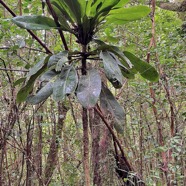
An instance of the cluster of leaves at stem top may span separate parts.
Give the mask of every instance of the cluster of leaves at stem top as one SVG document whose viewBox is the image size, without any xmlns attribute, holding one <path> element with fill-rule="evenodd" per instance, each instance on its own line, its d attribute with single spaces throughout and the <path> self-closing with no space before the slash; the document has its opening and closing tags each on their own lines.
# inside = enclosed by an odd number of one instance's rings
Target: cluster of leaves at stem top
<svg viewBox="0 0 186 186">
<path fill-rule="evenodd" d="M 124 120 L 124 113 L 122 108 L 117 102 L 108 87 L 101 82 L 100 74 L 98 69 L 86 69 L 87 71 L 86 75 L 78 76 L 78 71 L 76 67 L 83 57 L 90 58 L 98 57 L 101 59 L 100 66 L 104 68 L 105 75 L 112 85 L 116 88 L 121 88 L 123 81 L 123 77 L 130 79 L 134 78 L 136 73 L 138 73 L 144 78 L 150 81 L 154 82 L 158 81 L 159 76 L 154 67 L 138 58 L 133 54 L 127 51 L 121 51 L 117 46 L 108 45 L 102 41 L 94 39 L 95 33 L 99 31 L 101 27 L 107 26 L 111 24 L 125 24 L 130 21 L 138 20 L 146 16 L 150 13 L 150 9 L 145 6 L 137 6 L 126 8 L 123 7 L 129 0 L 50 0 L 52 9 L 48 8 L 49 12 L 54 11 L 57 17 L 58 24 L 50 17 L 46 17 L 39 15 L 33 15 L 17 16 L 11 20 L 20 27 L 25 29 L 36 30 L 58 29 L 73 34 L 77 39 L 78 43 L 85 46 L 91 42 L 95 42 L 97 46 L 96 50 L 83 53 L 80 51 L 65 51 L 52 55 L 45 56 L 43 59 L 32 68 L 25 78 L 19 79 L 15 84 L 25 83 L 18 93 L 17 98 L 18 102 L 26 101 L 32 104 L 37 104 L 42 102 L 52 95 L 54 100 L 61 101 L 68 95 L 74 93 L 81 104 L 86 108 L 91 108 L 95 106 L 100 99 L 100 107 L 110 111 L 116 124 L 116 130 L 121 133 Z M 35 80 L 40 78 L 41 84 L 41 88 L 34 95 L 30 95 L 30 93 L 33 88 Z"/>
</svg>

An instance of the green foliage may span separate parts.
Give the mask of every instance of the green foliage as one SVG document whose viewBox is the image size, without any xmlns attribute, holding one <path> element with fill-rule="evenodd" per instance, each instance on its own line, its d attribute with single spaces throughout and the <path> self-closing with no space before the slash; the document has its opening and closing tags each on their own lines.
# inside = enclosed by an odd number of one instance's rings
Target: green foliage
<svg viewBox="0 0 186 186">
<path fill-rule="evenodd" d="M 48 68 L 49 68 L 55 65 L 55 67 L 56 71 L 60 71 L 63 65 L 67 62 L 68 62 L 68 51 L 62 51 L 62 52 L 55 54 L 51 56 L 48 62 Z"/>
<path fill-rule="evenodd" d="M 101 79 L 99 73 L 94 69 L 83 69 L 88 73 L 78 78 L 76 70 L 77 64 L 83 58 L 87 59 L 89 57 L 98 57 L 102 60 L 106 77 L 116 89 L 121 88 L 123 83 L 123 77 L 130 79 L 134 78 L 136 73 L 138 72 L 145 78 L 151 81 L 158 81 L 158 74 L 154 68 L 147 63 L 144 62 L 129 52 L 122 52 L 117 46 L 109 45 L 100 40 L 93 40 L 94 35 L 100 30 L 100 26 L 106 27 L 110 24 L 124 24 L 128 22 L 140 19 L 147 16 L 150 12 L 150 8 L 143 6 L 138 6 L 126 8 L 123 7 L 129 0 L 91 0 L 87 1 L 79 0 L 66 0 L 62 1 L 58 0 L 52 0 L 51 3 L 53 10 L 48 8 L 49 13 L 53 15 L 52 10 L 57 15 L 60 27 L 56 27 L 55 21 L 50 18 L 39 16 L 19 16 L 12 19 L 14 23 L 23 28 L 35 30 L 56 28 L 71 33 L 77 38 L 77 42 L 83 46 L 87 46 L 92 41 L 98 43 L 98 48 L 93 51 L 84 53 L 80 51 L 66 51 L 60 52 L 51 56 L 47 63 L 40 62 L 33 67 L 26 77 L 30 77 L 39 72 L 39 74 L 26 83 L 26 85 L 19 91 L 17 101 L 24 101 L 33 87 L 36 78 L 41 75 L 42 82 L 46 79 L 48 83 L 35 94 L 37 95 L 28 97 L 27 101 L 32 104 L 37 104 L 47 99 L 52 93 L 54 100 L 59 101 L 64 100 L 65 96 L 75 92 L 80 103 L 86 108 L 91 108 L 95 106 L 100 98 L 100 100 L 105 100 L 108 104 L 112 114 L 113 114 L 117 131 L 121 133 L 122 129 L 121 124 L 124 120 L 122 117 L 123 111 L 111 93 L 106 87 L 101 86 Z M 48 71 L 43 75 L 42 75 L 46 70 L 47 67 Z M 102 93 L 100 96 L 101 88 L 103 88 Z M 71 63 L 70 67 L 67 63 Z M 102 66 L 102 62 L 98 65 Z M 101 103 L 106 107 L 108 106 Z"/>
<path fill-rule="evenodd" d="M 73 66 L 67 66 L 62 69 L 60 74 L 58 78 L 56 80 L 53 85 L 53 94 L 54 100 L 58 101 L 62 101 L 65 97 L 65 96 L 74 92 L 77 86 L 78 80 L 76 71 Z"/>
<path fill-rule="evenodd" d="M 104 21 L 107 20 L 109 24 L 111 22 L 117 24 L 122 24 L 127 21 L 131 21 L 136 20 L 148 15 L 150 12 L 150 8 L 142 6 L 135 7 L 124 9 L 123 6 L 129 1 L 111 0 L 101 0 L 95 1 L 91 0 L 89 1 L 81 0 L 83 1 L 77 0 L 79 1 L 66 0 L 62 1 L 58 0 L 52 0 L 51 3 L 54 10 L 58 17 L 61 24 L 60 29 L 67 31 L 74 34 L 77 38 L 79 43 L 86 45 L 91 41 L 94 34 L 99 30 L 98 27 L 99 25 L 104 24 Z M 13 18 L 13 22 L 19 26 L 23 28 L 36 30 L 45 29 L 56 28 L 55 22 L 48 18 L 41 16 L 17 16 L 19 17 Z M 117 20 L 118 15 L 120 15 L 121 20 Z"/>
<path fill-rule="evenodd" d="M 114 126 L 118 133 L 122 134 L 123 132 L 125 119 L 124 116 L 124 111 L 120 104 L 117 101 L 113 95 L 107 87 L 103 84 L 100 98 L 100 103 L 101 107 L 103 110 L 107 110 L 111 114 L 113 118 L 112 118 L 114 125 Z"/>
<path fill-rule="evenodd" d="M 107 24 L 124 24 L 130 21 L 134 21 L 142 18 L 146 16 L 150 13 L 151 10 L 147 7 L 143 6 L 135 6 L 137 7 L 123 8 L 115 9 L 111 11 L 110 12 L 110 16 L 108 16 L 107 21 L 108 21 Z"/>
<path fill-rule="evenodd" d="M 87 71 L 87 75 L 85 75 L 81 76 L 76 93 L 77 93 L 77 97 L 79 101 L 83 106 L 83 107 L 87 108 L 91 108 L 95 106 L 99 98 L 101 90 L 101 78 L 98 72 L 94 69 Z"/>
<path fill-rule="evenodd" d="M 113 89 L 112 85 L 108 83 L 107 91 L 103 95 L 103 86 L 100 98 L 101 108 L 110 111 L 111 115 L 108 119 L 114 119 L 117 115 L 119 122 L 114 122 L 116 131 L 124 134 L 120 135 L 120 139 L 124 145 L 127 158 L 132 162 L 135 169 L 143 171 L 143 178 L 147 186 L 159 185 L 160 186 L 167 181 L 162 178 L 161 159 L 161 153 L 171 149 L 173 162 L 168 165 L 168 176 L 172 184 L 183 185 L 184 175 L 182 171 L 185 158 L 185 121 L 186 117 L 185 108 L 185 43 L 178 33 L 182 23 L 175 12 L 165 11 L 156 8 L 156 48 L 150 50 L 151 58 L 150 64 L 161 65 L 168 81 L 167 87 L 170 92 L 170 98 L 173 104 L 175 113 L 174 117 L 177 124 L 177 133 L 174 137 L 170 138 L 170 107 L 164 87 L 166 85 L 163 78 L 160 79 L 160 83 L 154 83 L 150 85 L 155 91 L 155 95 L 157 100 L 156 105 L 159 121 L 162 123 L 164 147 L 158 145 L 158 130 L 153 112 L 153 101 L 150 97 L 148 81 L 144 81 L 136 74 L 142 72 L 144 68 L 149 69 L 146 66 L 142 68 L 138 65 L 141 61 L 145 62 L 146 55 L 151 36 L 151 22 L 147 17 L 141 21 L 133 21 L 121 26 L 111 25 L 102 21 L 94 31 L 94 35 L 104 41 L 104 45 L 96 43 L 89 43 L 90 48 L 87 52 L 88 57 L 87 62 L 91 64 L 91 68 L 99 69 L 104 67 L 103 62 L 99 57 L 101 51 L 109 53 L 117 63 L 123 76 L 130 80 L 123 83 L 122 91 Z M 37 31 L 38 36 L 56 53 L 49 58 L 46 69 L 41 72 L 37 72 L 38 68 L 42 69 L 43 65 L 42 61 L 32 72 L 31 77 L 24 77 L 26 72 L 19 72 L 1 71 L 1 92 L 2 132 L 5 132 L 10 120 L 11 113 L 9 113 L 11 104 L 9 100 L 15 100 L 11 95 L 12 91 L 16 92 L 22 82 L 24 87 L 18 92 L 18 100 L 26 101 L 32 104 L 36 104 L 45 101 L 51 90 L 53 91 L 53 84 L 62 74 L 60 73 L 69 67 L 68 63 L 69 61 L 80 75 L 81 64 L 79 64 L 82 57 L 77 43 L 75 43 L 76 38 L 67 33 L 65 37 L 68 42 L 73 44 L 69 47 L 72 51 L 67 52 L 61 49 L 61 42 L 54 29 L 50 31 Z M 33 158 L 37 160 L 38 139 L 38 127 L 42 132 L 42 157 L 43 167 L 45 166 L 51 140 L 52 131 L 55 131 L 55 121 L 53 115 L 57 116 L 57 104 L 50 98 L 43 106 L 41 111 L 38 111 L 32 115 L 32 109 L 37 107 L 19 105 L 18 110 L 25 110 L 19 116 L 19 120 L 11 131 L 12 137 L 8 138 L 7 151 L 8 161 L 4 161 L 7 165 L 9 174 L 3 174 L 4 184 L 18 185 L 17 170 L 21 171 L 21 167 L 15 168 L 11 166 L 11 162 L 20 162 L 22 141 L 28 139 L 28 120 L 32 120 L 35 125 L 33 129 Z M 69 111 L 63 130 L 63 138 L 58 139 L 60 145 L 59 149 L 61 154 L 58 158 L 58 170 L 54 173 L 50 185 L 84 185 L 83 179 L 81 159 L 82 155 L 82 145 L 80 136 L 82 131 L 79 110 L 79 106 L 73 96 L 70 96 L 73 106 L 77 124 L 74 123 L 71 112 Z M 17 69 L 21 70 L 25 68 L 28 69 L 38 62 L 42 55 L 42 48 L 23 30 L 19 28 L 10 21 L 1 18 L 0 34 L 1 44 L 0 55 L 5 61 L 7 68 Z M 58 16 L 59 22 L 64 31 L 75 33 L 72 23 L 77 26 L 76 21 L 69 18 L 61 13 L 62 9 L 58 9 L 54 2 L 51 1 L 54 9 Z M 82 10 L 88 5 L 84 4 L 81 8 L 81 22 L 87 22 L 82 29 L 89 33 L 89 27 L 93 22 L 92 18 L 85 16 L 85 13 L 91 15 L 95 15 L 96 11 L 101 5 L 92 4 L 86 12 Z M 23 13 L 30 14 L 42 14 L 41 1 L 34 1 L 26 0 L 22 2 Z M 17 1 L 6 0 L 6 2 L 15 12 L 18 16 L 20 14 Z M 116 102 L 120 103 L 125 110 L 116 115 L 115 108 L 109 107 L 109 103 L 117 108 L 121 106 Z M 12 17 L 0 6 L 0 16 Z M 11 85 L 6 74 L 9 74 L 12 81 L 18 79 L 14 84 L 15 88 Z M 115 7 L 121 8 L 127 1 L 121 1 Z M 26 175 L 24 170 L 21 184 L 24 184 Z M 39 179 L 34 175 L 35 185 L 39 185 Z M 160 60 L 157 63 L 154 53 L 157 52 Z M 15 153 L 12 149 L 12 145 L 19 150 Z M 86 3 L 86 1 L 78 0 L 79 4 Z M 39 90 L 35 92 L 35 87 L 39 85 Z M 132 63 L 133 55 L 136 56 L 134 63 Z M 40 83 L 31 84 L 38 79 Z M 3 63 L 0 62 L 1 68 L 4 68 Z M 152 77 L 149 72 L 150 79 L 157 79 Z M 37 121 L 41 117 L 43 121 L 39 122 Z M 129 51 L 132 55 L 131 59 L 129 54 L 127 57 Z M 3 47 L 9 48 L 4 51 Z M 24 41 L 22 46 L 20 40 Z M 125 113 L 126 118 L 122 119 Z M 117 99 L 113 96 L 117 94 Z M 142 161 L 143 167 L 140 166 Z M 31 50 L 38 49 L 38 51 Z M 114 183 L 117 185 L 118 181 Z"/>
<path fill-rule="evenodd" d="M 18 103 L 25 101 L 29 94 L 32 90 L 36 79 L 47 69 L 47 63 L 50 56 L 47 56 L 47 57 L 43 59 L 32 68 L 31 69 L 28 74 L 27 77 L 27 81 L 24 86 L 20 89 L 17 95 L 17 99 L 16 99 Z"/>
<path fill-rule="evenodd" d="M 159 80 L 159 76 L 157 72 L 154 67 L 153 67 L 149 64 L 148 63 L 141 60 L 132 54 L 132 53 L 125 51 L 124 54 L 130 61 L 134 67 L 140 74 L 143 77 L 148 80 L 153 82 L 157 82 Z"/>
<path fill-rule="evenodd" d="M 12 22 L 16 24 L 20 27 L 25 29 L 34 30 L 47 30 L 52 28 L 56 28 L 56 25 L 54 21 L 50 18 L 38 15 L 39 16 L 33 15 L 31 16 L 18 16 L 12 19 Z"/>
<path fill-rule="evenodd" d="M 17 80 L 14 82 L 14 86 L 16 86 L 24 82 L 26 79 L 24 76 L 23 78 L 21 78 Z"/>
<path fill-rule="evenodd" d="M 122 84 L 122 74 L 117 62 L 117 58 L 116 58 L 112 55 L 113 54 L 106 51 L 101 51 L 100 56 L 101 59 L 103 60 L 104 68 L 106 76 L 108 79 L 112 84 L 115 88 L 121 88 Z"/>
<path fill-rule="evenodd" d="M 51 2 L 53 9 L 57 15 L 61 24 L 60 29 L 73 33 L 78 40 L 82 45 L 86 45 L 91 41 L 94 34 L 99 30 L 98 26 L 105 23 L 103 21 L 116 23 L 116 24 L 139 19 L 149 14 L 150 8 L 142 6 L 127 8 L 128 9 L 123 8 L 127 1 L 122 1 L 118 0 L 112 1 L 66 1 L 52 0 Z M 42 88 L 35 96 L 29 97 L 28 101 L 34 104 L 44 100 L 53 93 L 53 97 L 57 101 L 63 100 L 65 96 L 75 91 L 78 80 L 75 70 L 75 64 L 69 67 L 66 63 L 68 62 L 71 57 L 68 53 L 68 51 L 64 51 L 51 56 L 49 61 L 47 57 L 47 65 L 45 60 L 38 62 L 29 72 L 26 78 L 32 77 L 19 92 L 17 98 L 18 102 L 24 101 L 33 87 L 35 79 L 43 73 L 44 73 L 47 67 L 49 70 L 45 75 L 49 81 L 52 81 L 48 78 L 57 78 L 53 84 L 49 83 Z M 128 57 L 125 55 L 115 46 L 107 45 L 101 41 L 97 41 L 99 46 L 96 52 L 100 53 L 100 57 L 103 61 L 105 73 L 108 79 L 116 89 L 122 87 L 122 77 L 133 78 L 136 71 L 139 71 L 142 76 L 149 80 L 154 81 L 158 79 L 157 73 L 153 67 L 135 57 L 131 54 L 127 53 Z M 82 105 L 89 108 L 94 106 L 98 100 L 101 87 L 101 81 L 96 71 L 92 70 L 87 75 L 80 78 L 77 92 L 77 96 Z M 23 28 L 36 30 L 45 29 L 56 28 L 55 22 L 50 18 L 42 16 L 19 16 L 12 19 L 14 23 Z M 94 95 L 93 86 L 98 87 Z M 118 17 L 120 14 L 120 21 L 115 21 Z M 131 63 L 135 67 L 135 71 L 132 67 Z M 122 61 L 118 60 L 118 56 Z M 48 9 L 49 13 L 52 10 Z M 75 62 L 78 59 L 74 58 Z M 96 83 L 96 78 L 98 78 Z"/>
<path fill-rule="evenodd" d="M 42 102 L 43 101 L 44 101 L 52 94 L 53 90 L 52 84 L 53 83 L 49 82 L 47 84 L 38 91 L 36 95 L 31 95 L 27 97 L 26 101 L 31 104 L 35 105 Z"/>
</svg>

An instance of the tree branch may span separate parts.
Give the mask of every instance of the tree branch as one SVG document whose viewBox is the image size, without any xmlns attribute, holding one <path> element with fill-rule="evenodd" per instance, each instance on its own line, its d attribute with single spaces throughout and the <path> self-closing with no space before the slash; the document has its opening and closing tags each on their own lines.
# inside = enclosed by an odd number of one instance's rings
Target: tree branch
<svg viewBox="0 0 186 186">
<path fill-rule="evenodd" d="M 133 171 L 133 168 L 132 167 L 126 158 L 124 152 L 120 143 L 118 139 L 113 130 L 106 119 L 105 118 L 101 110 L 97 104 L 97 108 L 96 106 L 94 109 L 98 114 L 106 126 L 110 132 L 114 140 L 117 144 L 121 152 L 122 156 L 122 157 L 124 160 L 127 166 L 130 171 Z"/>
<path fill-rule="evenodd" d="M 13 71 L 24 72 L 28 72 L 28 70 L 22 70 L 16 69 L 4 68 L 0 68 L 1 71 Z"/>
<path fill-rule="evenodd" d="M 29 34 L 46 50 L 47 55 L 48 54 L 52 54 L 52 53 L 44 43 L 30 30 L 26 29 Z M 0 4 L 2 4 L 5 9 L 14 17 L 16 17 L 16 15 L 5 3 L 1 0 L 0 0 Z"/>
<path fill-rule="evenodd" d="M 46 0 L 47 5 L 51 13 L 52 17 L 53 17 L 55 22 L 58 28 L 59 26 L 60 28 L 60 25 L 58 21 L 58 18 L 55 12 L 52 7 L 51 2 L 50 4 L 50 0 Z M 58 29 L 58 31 L 60 35 L 63 45 L 65 49 L 65 50 L 69 50 L 67 44 L 63 33 L 62 30 Z"/>
<path fill-rule="evenodd" d="M 163 9 L 172 11 L 181 12 L 185 12 L 186 10 L 186 0 L 182 1 L 184 2 L 178 2 L 174 3 L 168 2 L 158 2 L 157 5 L 158 6 Z"/>
</svg>

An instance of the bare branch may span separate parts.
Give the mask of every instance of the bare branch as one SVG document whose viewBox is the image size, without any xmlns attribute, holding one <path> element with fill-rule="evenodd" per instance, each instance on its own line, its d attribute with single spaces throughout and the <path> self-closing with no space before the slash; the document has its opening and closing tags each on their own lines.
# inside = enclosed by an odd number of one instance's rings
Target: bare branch
<svg viewBox="0 0 186 186">
<path fill-rule="evenodd" d="M 28 72 L 28 70 L 14 69 L 4 68 L 0 68 L 1 71 L 13 71 L 24 72 Z"/>
<path fill-rule="evenodd" d="M 52 54 L 52 53 L 44 43 L 30 30 L 26 29 L 33 38 L 45 49 L 47 54 Z M 2 4 L 5 9 L 14 17 L 16 17 L 16 15 L 5 3 L 1 0 L 0 0 L 0 4 Z"/>
</svg>

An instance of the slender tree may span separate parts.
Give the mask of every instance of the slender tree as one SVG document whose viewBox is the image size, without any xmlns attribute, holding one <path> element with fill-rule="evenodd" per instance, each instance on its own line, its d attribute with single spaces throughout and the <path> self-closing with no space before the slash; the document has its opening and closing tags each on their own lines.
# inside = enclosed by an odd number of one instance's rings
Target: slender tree
<svg viewBox="0 0 186 186">
<path fill-rule="evenodd" d="M 12 20 L 18 26 L 27 30 L 45 49 L 48 55 L 44 56 L 39 62 L 30 69 L 26 77 L 21 79 L 16 84 L 25 82 L 23 86 L 19 91 L 17 95 L 17 102 L 20 103 L 24 101 L 34 105 L 44 102 L 48 97 L 52 95 L 55 101 L 64 101 L 68 95 L 75 94 L 82 107 L 83 142 L 84 150 L 83 157 L 85 184 L 87 186 L 91 186 L 89 158 L 89 124 L 88 111 L 93 108 L 102 120 L 112 136 L 115 149 L 115 154 L 116 162 L 118 167 L 117 171 L 119 176 L 123 179 L 128 177 L 128 172 L 134 171 L 126 157 L 121 145 L 114 130 L 122 135 L 125 118 L 124 110 L 119 104 L 107 85 L 101 80 L 99 68 L 103 72 L 112 86 L 117 89 L 121 88 L 123 83 L 123 78 L 133 79 L 136 73 L 140 73 L 142 77 L 150 81 L 154 82 L 158 81 L 159 76 L 155 68 L 140 59 L 128 51 L 122 51 L 117 47 L 106 43 L 96 38 L 96 34 L 103 28 L 111 24 L 121 25 L 131 21 L 137 20 L 147 16 L 150 12 L 149 8 L 145 6 L 136 6 L 128 8 L 123 8 L 127 1 L 119 0 L 106 1 L 98 0 L 97 1 L 67 0 L 62 1 L 57 0 L 46 1 L 48 10 L 52 17 L 47 17 L 40 15 L 35 15 L 17 16 L 10 11 L 14 17 Z M 31 30 L 48 30 L 50 29 L 57 29 L 61 38 L 65 50 L 55 54 L 52 53 Z M 78 51 L 70 51 L 63 32 L 73 34 L 81 49 Z M 41 89 L 35 93 L 32 90 L 37 79 L 40 79 L 43 85 Z M 137 175 L 134 179 L 136 183 L 140 180 Z M 2 0 L 0 3 L 7 8 L 6 4 Z M 93 65 L 99 60 L 98 68 Z M 111 122 L 107 119 L 106 115 L 110 115 Z"/>
</svg>

